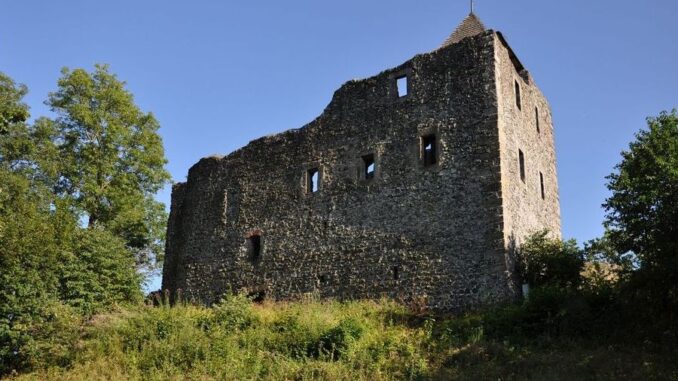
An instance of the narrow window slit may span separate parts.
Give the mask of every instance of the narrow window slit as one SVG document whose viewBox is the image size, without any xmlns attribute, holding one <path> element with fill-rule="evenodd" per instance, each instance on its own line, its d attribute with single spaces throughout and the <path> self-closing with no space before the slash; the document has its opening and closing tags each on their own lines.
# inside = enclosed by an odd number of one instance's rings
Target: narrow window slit
<svg viewBox="0 0 678 381">
<path fill-rule="evenodd" d="M 252 234 L 248 239 L 248 243 L 249 255 L 250 261 L 254 264 L 258 263 L 261 259 L 262 245 L 261 239 L 261 235 L 257 234 Z"/>
<path fill-rule="evenodd" d="M 400 278 L 399 269 L 400 271 L 399 266 L 393 266 L 392 271 L 393 275 L 393 279 L 395 280 L 399 280 Z"/>
<path fill-rule="evenodd" d="M 541 198 L 544 199 L 545 199 L 545 193 L 544 178 L 542 172 L 540 172 L 540 180 Z"/>
<path fill-rule="evenodd" d="M 396 84 L 398 93 L 398 97 L 403 97 L 407 95 L 408 95 L 408 80 L 407 76 L 401 76 L 396 79 Z"/>
<path fill-rule="evenodd" d="M 540 133 L 540 127 L 539 114 L 539 110 L 536 106 L 535 109 L 535 117 L 536 127 L 537 133 Z"/>
<path fill-rule="evenodd" d="M 515 89 L 516 105 L 519 110 L 521 110 L 522 105 L 521 104 L 521 92 L 520 85 L 516 79 L 515 84 Z"/>
<path fill-rule="evenodd" d="M 376 166 L 374 156 L 374 154 L 369 154 L 362 157 L 364 170 L 363 175 L 364 179 L 369 180 L 369 179 L 373 179 L 375 175 Z"/>
<path fill-rule="evenodd" d="M 519 150 L 519 159 L 520 173 L 520 177 L 523 182 L 525 182 L 525 162 L 524 155 L 522 151 L 523 150 Z"/>
<path fill-rule="evenodd" d="M 312 168 L 314 169 L 309 169 L 307 172 L 307 193 L 315 193 L 319 191 L 320 183 L 320 174 L 318 168 Z"/>
<path fill-rule="evenodd" d="M 432 134 L 433 135 L 428 135 L 421 138 L 421 142 L 422 158 L 424 166 L 430 166 L 437 163 L 436 137 Z"/>
</svg>

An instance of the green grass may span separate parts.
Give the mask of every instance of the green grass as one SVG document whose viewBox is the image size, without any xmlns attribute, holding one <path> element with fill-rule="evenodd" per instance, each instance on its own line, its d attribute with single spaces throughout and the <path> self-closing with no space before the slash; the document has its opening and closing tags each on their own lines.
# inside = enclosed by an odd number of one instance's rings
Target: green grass
<svg viewBox="0 0 678 381">
<path fill-rule="evenodd" d="M 345 302 L 309 300 L 291 303 L 267 303 L 254 306 L 244 297 L 230 297 L 214 308 L 183 305 L 172 307 L 138 307 L 98 316 L 84 323 L 68 349 L 64 349 L 59 361 L 26 374 L 12 376 L 18 380 L 346 380 L 534 380 L 653 380 L 678 379 L 675 353 L 649 345 L 616 344 L 610 339 L 547 334 L 500 335 L 495 332 L 497 315 L 506 322 L 507 309 L 458 317 L 437 317 L 414 315 L 402 306 L 386 300 L 378 302 Z"/>
</svg>

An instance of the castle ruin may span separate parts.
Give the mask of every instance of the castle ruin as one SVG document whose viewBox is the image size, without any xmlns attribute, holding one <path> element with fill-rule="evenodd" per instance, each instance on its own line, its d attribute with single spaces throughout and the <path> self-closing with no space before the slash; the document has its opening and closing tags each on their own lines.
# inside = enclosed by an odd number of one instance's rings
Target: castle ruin
<svg viewBox="0 0 678 381">
<path fill-rule="evenodd" d="M 560 236 L 560 216 L 552 120 L 550 106 L 500 32 L 487 30 L 472 12 L 441 47 L 367 79 L 347 81 L 335 94 L 322 114 L 304 127 L 257 139 L 227 156 L 203 158 L 189 170 L 187 181 L 173 186 L 162 287 L 171 291 L 181 289 L 185 297 L 209 304 L 218 300 L 225 292 L 242 292 L 261 299 L 295 299 L 309 293 L 340 299 L 389 297 L 422 300 L 431 308 L 442 311 L 457 311 L 518 298 L 521 292 L 514 268 L 514 250 L 528 234 L 545 228 Z"/>
</svg>

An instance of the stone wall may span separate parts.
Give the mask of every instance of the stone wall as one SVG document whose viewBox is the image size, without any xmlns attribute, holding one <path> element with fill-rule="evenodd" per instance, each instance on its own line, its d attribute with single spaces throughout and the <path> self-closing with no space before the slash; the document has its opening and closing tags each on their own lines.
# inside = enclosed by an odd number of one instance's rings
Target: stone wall
<svg viewBox="0 0 678 381">
<path fill-rule="evenodd" d="M 322 297 L 423 299 L 432 309 L 457 311 L 480 305 L 516 297 L 511 261 L 507 261 L 509 240 L 545 223 L 558 213 L 541 211 L 539 202 L 525 201 L 534 194 L 534 171 L 540 168 L 532 158 L 538 148 L 524 150 L 529 153 L 529 190 L 521 190 L 511 180 L 514 158 L 510 155 L 522 133 L 518 127 L 529 120 L 500 116 L 506 107 L 504 47 L 495 32 L 488 31 L 411 60 L 371 78 L 344 83 L 321 116 L 304 127 L 259 139 L 223 158 L 204 158 L 191 168 L 186 183 L 174 186 L 162 288 L 173 290 L 182 289 L 185 296 L 210 304 L 227 291 L 242 292 L 272 299 L 290 299 L 314 292 Z M 548 106 L 536 89 L 526 85 L 525 96 L 543 106 L 543 140 L 552 139 Z M 422 137 L 435 136 L 437 163 L 426 167 L 422 159 Z M 549 201 L 558 201 L 554 167 L 545 162 L 543 171 L 549 182 Z M 318 192 L 309 192 L 309 170 L 318 168 L 321 180 Z M 363 156 L 374 155 L 376 168 L 373 179 L 366 179 Z M 397 78 L 407 76 L 408 95 L 398 96 Z M 533 136 L 526 146 L 541 143 Z"/>
<path fill-rule="evenodd" d="M 530 75 L 515 56 L 501 34 L 496 33 L 496 80 L 498 93 L 500 144 L 502 168 L 501 174 L 504 214 L 504 238 L 508 246 L 519 246 L 526 236 L 538 230 L 549 229 L 553 236 L 559 238 L 561 233 L 559 200 L 554 141 L 554 134 L 550 106 Z M 523 152 L 524 162 L 524 179 L 521 178 L 519 152 Z M 520 109 L 517 104 L 516 83 L 519 88 L 520 98 Z M 543 181 L 543 198 L 541 187 Z"/>
</svg>

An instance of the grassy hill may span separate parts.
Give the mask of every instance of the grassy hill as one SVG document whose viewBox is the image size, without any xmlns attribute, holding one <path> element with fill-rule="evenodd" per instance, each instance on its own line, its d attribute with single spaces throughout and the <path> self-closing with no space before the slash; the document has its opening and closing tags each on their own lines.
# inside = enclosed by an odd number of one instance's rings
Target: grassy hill
<svg viewBox="0 0 678 381">
<path fill-rule="evenodd" d="M 152 307 L 148 306 L 121 308 L 116 312 L 96 316 L 78 325 L 64 324 L 64 329 L 43 339 L 44 357 L 32 373 L 10 376 L 18 380 L 315 380 L 387 380 L 391 379 L 490 380 L 649 380 L 678 379 L 676 352 L 660 342 L 633 342 L 614 335 L 591 335 L 597 328 L 589 324 L 582 329 L 575 327 L 578 321 L 570 307 L 553 310 L 541 307 L 536 309 L 529 303 L 461 316 L 436 316 L 415 312 L 391 301 L 369 302 L 346 302 L 307 300 L 298 302 L 253 304 L 244 297 L 232 296 L 213 308 L 185 305 Z M 547 305 L 542 297 L 539 306 Z"/>
</svg>

